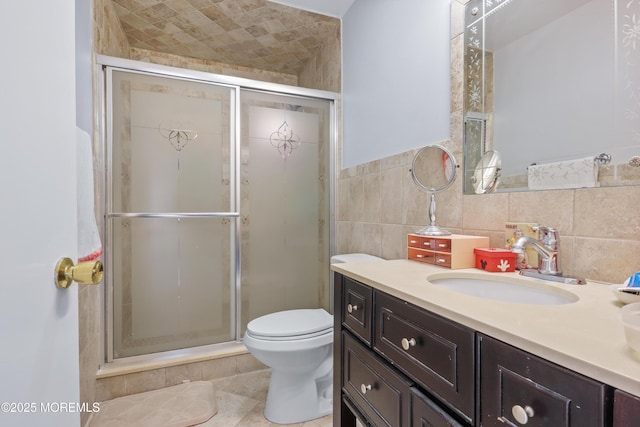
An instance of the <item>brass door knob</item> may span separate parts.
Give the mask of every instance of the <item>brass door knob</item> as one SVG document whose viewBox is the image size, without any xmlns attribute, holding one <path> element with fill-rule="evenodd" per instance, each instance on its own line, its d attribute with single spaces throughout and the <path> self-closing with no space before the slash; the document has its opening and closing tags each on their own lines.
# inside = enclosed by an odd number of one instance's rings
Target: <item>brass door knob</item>
<svg viewBox="0 0 640 427">
<path fill-rule="evenodd" d="M 55 269 L 55 283 L 60 288 L 68 288 L 72 283 L 74 281 L 81 284 L 99 284 L 102 279 L 104 274 L 103 269 L 103 264 L 99 261 L 90 261 L 80 263 L 74 266 L 73 261 L 69 258 L 62 258 L 57 262 Z"/>
</svg>

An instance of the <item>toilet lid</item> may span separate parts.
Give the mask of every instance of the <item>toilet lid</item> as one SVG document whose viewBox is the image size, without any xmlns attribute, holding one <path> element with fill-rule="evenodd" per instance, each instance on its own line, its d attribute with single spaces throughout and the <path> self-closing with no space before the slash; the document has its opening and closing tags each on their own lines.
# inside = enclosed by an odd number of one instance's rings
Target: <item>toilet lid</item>
<svg viewBox="0 0 640 427">
<path fill-rule="evenodd" d="M 250 321 L 247 326 L 247 330 L 252 336 L 273 337 L 292 337 L 305 336 L 329 330 L 333 327 L 333 316 L 323 309 L 297 309 L 278 312 L 265 315 Z"/>
</svg>

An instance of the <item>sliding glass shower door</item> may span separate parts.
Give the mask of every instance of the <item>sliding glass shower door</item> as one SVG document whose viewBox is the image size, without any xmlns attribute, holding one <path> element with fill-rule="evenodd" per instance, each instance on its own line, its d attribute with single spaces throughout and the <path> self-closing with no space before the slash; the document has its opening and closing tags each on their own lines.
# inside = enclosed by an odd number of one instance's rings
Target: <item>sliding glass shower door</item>
<svg viewBox="0 0 640 427">
<path fill-rule="evenodd" d="M 107 115 L 111 130 L 107 145 L 107 186 L 106 215 L 109 275 L 112 292 L 113 358 L 118 358 L 236 340 L 235 299 L 235 231 L 237 212 L 233 182 L 235 111 L 236 88 L 111 69 L 108 79 L 111 108 Z"/>
<path fill-rule="evenodd" d="M 242 332 L 250 320 L 265 314 L 296 308 L 329 308 L 330 206 L 330 177 L 331 103 L 327 100 L 246 90 L 241 90 L 241 153 L 242 287 Z"/>
<path fill-rule="evenodd" d="M 153 73 L 142 65 L 140 70 L 106 67 L 105 210 L 106 360 L 206 346 L 192 351 L 211 350 L 211 345 L 240 341 L 249 321 L 266 313 L 297 308 L 329 308 L 331 233 L 331 150 L 335 125 L 333 100 L 305 94 L 304 90 L 276 85 L 273 90 L 261 90 L 232 83 L 203 80 L 203 75 Z"/>
</svg>

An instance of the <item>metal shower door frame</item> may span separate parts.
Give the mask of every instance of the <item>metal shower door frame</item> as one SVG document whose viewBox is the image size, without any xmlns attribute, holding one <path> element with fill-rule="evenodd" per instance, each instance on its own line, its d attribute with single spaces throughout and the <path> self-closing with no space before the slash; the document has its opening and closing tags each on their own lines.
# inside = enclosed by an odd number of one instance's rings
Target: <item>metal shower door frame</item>
<svg viewBox="0 0 640 427">
<path fill-rule="evenodd" d="M 104 199 L 98 203 L 98 210 L 106 213 L 106 208 L 112 206 L 111 171 L 104 162 L 108 159 L 113 142 L 110 130 L 112 125 L 112 105 L 111 80 L 113 71 L 120 71 L 228 87 L 233 90 L 231 110 L 233 125 L 230 131 L 231 152 L 233 157 L 230 167 L 230 177 L 233 181 L 229 212 L 146 214 L 111 213 L 112 217 L 160 217 L 164 218 L 211 217 L 225 217 L 232 221 L 231 255 L 233 268 L 231 275 L 234 319 L 235 343 L 241 343 L 242 332 L 240 328 L 241 323 L 241 256 L 240 251 L 241 223 L 238 219 L 241 211 L 240 170 L 241 131 L 240 94 L 242 89 L 267 92 L 280 95 L 299 96 L 326 100 L 330 102 L 330 154 L 329 162 L 330 182 L 329 251 L 332 256 L 335 252 L 335 207 L 336 203 L 335 178 L 338 167 L 337 150 L 338 132 L 336 106 L 339 97 L 338 93 L 221 75 L 101 55 L 96 55 L 96 63 L 101 67 L 99 86 L 102 90 L 98 94 L 98 120 L 100 156 L 99 168 L 104 174 L 101 181 L 104 189 Z M 109 250 L 103 254 L 106 268 L 105 281 L 105 289 L 102 306 L 104 311 L 102 329 L 104 333 L 103 346 L 104 362 L 109 363 L 114 362 L 113 351 L 113 279 L 110 266 Z M 105 214 L 103 230 L 105 238 L 112 232 L 110 224 Z M 219 343 L 211 346 L 221 346 L 229 343 Z M 333 292 L 330 285 L 329 294 Z"/>
</svg>

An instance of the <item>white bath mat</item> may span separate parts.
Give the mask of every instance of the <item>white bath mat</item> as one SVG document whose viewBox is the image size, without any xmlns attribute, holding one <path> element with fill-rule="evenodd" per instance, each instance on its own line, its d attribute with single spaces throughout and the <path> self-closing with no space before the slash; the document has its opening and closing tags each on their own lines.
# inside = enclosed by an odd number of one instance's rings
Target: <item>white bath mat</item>
<svg viewBox="0 0 640 427">
<path fill-rule="evenodd" d="M 185 427 L 200 424 L 208 420 L 217 413 L 217 409 L 213 384 L 205 381 L 197 381 L 152 391 L 121 397 L 101 404 L 99 412 L 93 414 L 89 427 Z"/>
</svg>

